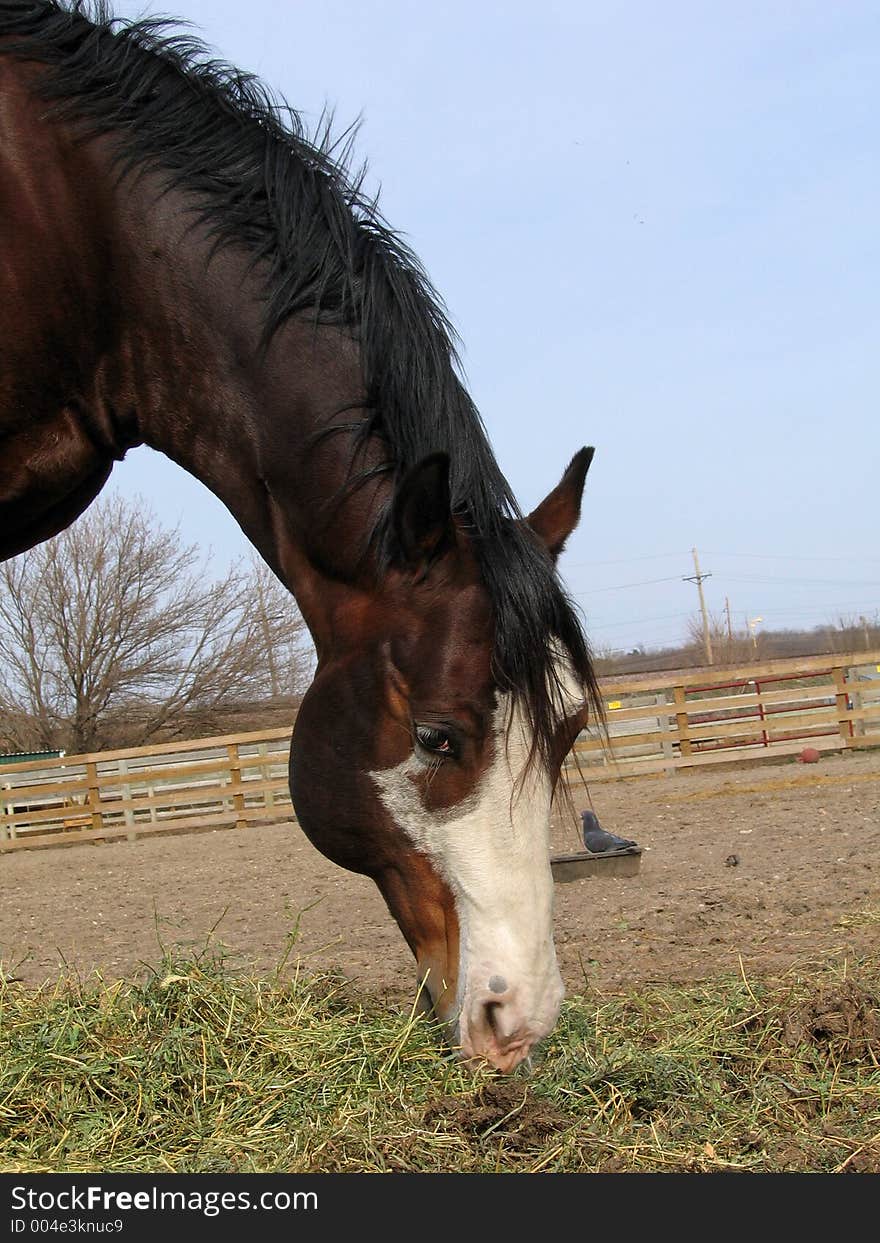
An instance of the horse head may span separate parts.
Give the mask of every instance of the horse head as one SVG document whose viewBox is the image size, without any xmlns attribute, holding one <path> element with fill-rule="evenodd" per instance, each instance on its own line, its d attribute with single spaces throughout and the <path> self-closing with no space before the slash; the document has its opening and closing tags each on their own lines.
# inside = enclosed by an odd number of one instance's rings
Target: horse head
<svg viewBox="0 0 880 1243">
<path fill-rule="evenodd" d="M 538 746 L 528 705 L 497 667 L 497 620 L 471 534 L 450 503 L 446 457 L 434 454 L 410 470 L 396 488 L 387 512 L 381 577 L 374 590 L 340 591 L 333 620 L 333 642 L 321 651 L 317 673 L 298 715 L 291 752 L 291 788 L 300 824 L 317 848 L 337 864 L 373 877 L 417 960 L 419 980 L 462 1057 L 484 1059 L 502 1071 L 514 1068 L 554 1025 L 564 991 L 556 960 L 552 926 L 553 887 L 549 847 L 551 802 L 563 759 L 586 719 L 586 690 L 566 681 L 565 653 L 556 654 L 556 727 L 550 748 Z M 554 561 L 579 517 L 583 483 L 593 450 L 578 453 L 558 486 L 527 519 L 529 537 L 547 562 Z"/>
</svg>

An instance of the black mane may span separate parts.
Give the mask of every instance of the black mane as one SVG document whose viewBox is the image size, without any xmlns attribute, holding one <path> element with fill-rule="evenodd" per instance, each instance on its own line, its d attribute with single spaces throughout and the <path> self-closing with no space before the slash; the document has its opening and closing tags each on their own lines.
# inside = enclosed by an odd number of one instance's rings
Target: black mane
<svg viewBox="0 0 880 1243">
<path fill-rule="evenodd" d="M 410 248 L 389 228 L 349 167 L 350 137 L 334 143 L 327 123 L 309 140 L 298 115 L 253 76 L 210 57 L 201 43 L 187 34 L 168 34 L 166 19 L 119 22 L 101 0 L 0 0 L 0 35 L 13 37 L 2 50 L 49 66 L 40 90 L 59 115 L 90 133 L 114 133 L 123 170 L 159 170 L 169 187 L 193 193 L 201 204 L 198 215 L 217 245 L 243 247 L 268 274 L 265 287 L 265 339 L 292 315 L 311 314 L 352 334 L 359 343 L 370 414 L 360 434 L 381 436 L 388 449 L 388 469 L 400 475 L 431 452 L 448 453 L 453 506 L 468 526 L 496 614 L 496 666 L 500 683 L 514 691 L 536 727 L 536 752 L 549 755 L 561 703 L 552 670 L 552 652 L 561 640 L 574 671 L 601 717 L 601 707 L 587 644 L 578 616 L 544 552 L 521 522 L 522 515 L 490 448 L 482 421 L 458 375 L 455 337 L 442 303 Z"/>
</svg>

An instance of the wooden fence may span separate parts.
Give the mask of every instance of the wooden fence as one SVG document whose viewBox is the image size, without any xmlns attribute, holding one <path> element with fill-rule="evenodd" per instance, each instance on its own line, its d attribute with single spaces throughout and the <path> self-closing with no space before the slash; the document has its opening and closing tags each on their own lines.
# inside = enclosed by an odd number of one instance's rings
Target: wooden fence
<svg viewBox="0 0 880 1243">
<path fill-rule="evenodd" d="M 589 781 L 696 769 L 708 765 L 780 758 L 798 754 L 807 745 L 821 752 L 880 746 L 880 651 L 857 654 L 800 658 L 733 667 L 683 671 L 675 676 L 661 674 L 600 683 L 607 711 L 608 740 L 592 730 L 580 736 L 565 767 L 572 781 L 580 768 Z"/>
<path fill-rule="evenodd" d="M 280 729 L 76 756 L 0 768 L 0 850 L 24 846 L 71 844 L 82 841 L 237 826 L 291 819 L 293 815 L 288 786 L 289 726 Z"/>
<path fill-rule="evenodd" d="M 821 751 L 880 746 L 880 655 L 879 651 L 856 655 L 806 658 L 755 665 L 602 682 L 608 716 L 609 740 L 603 740 L 594 729 L 581 735 L 566 763 L 566 776 L 574 783 L 581 771 L 588 781 L 693 770 L 705 765 L 790 756 L 810 745 Z M 288 788 L 289 728 L 0 766 L 0 850 L 275 822 L 294 818 Z"/>
</svg>

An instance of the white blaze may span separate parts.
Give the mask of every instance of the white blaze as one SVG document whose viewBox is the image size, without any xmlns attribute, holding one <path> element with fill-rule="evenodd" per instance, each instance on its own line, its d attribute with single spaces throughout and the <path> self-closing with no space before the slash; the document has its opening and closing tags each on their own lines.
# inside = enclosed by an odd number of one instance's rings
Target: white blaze
<svg viewBox="0 0 880 1243">
<path fill-rule="evenodd" d="M 552 927 L 553 883 L 549 861 L 550 779 L 538 763 L 523 778 L 530 742 L 521 713 L 515 708 L 511 721 L 509 697 L 501 697 L 493 722 L 494 758 L 474 792 L 460 805 L 447 809 L 426 809 L 417 779 L 424 776 L 425 763 L 414 755 L 395 768 L 372 772 L 383 805 L 419 851 L 428 856 L 453 893 L 460 927 L 460 954 L 456 1003 L 460 1042 L 466 1053 L 484 1052 L 487 1003 L 497 1002 L 492 1014 L 496 1035 L 529 1046 L 552 1029 L 563 993 L 555 952 Z M 498 997 L 499 984 L 507 983 L 507 992 Z"/>
</svg>

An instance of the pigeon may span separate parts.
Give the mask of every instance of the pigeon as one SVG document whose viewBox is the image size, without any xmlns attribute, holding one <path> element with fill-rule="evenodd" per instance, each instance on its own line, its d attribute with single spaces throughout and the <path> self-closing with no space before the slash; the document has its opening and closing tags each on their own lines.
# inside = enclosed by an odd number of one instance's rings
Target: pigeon
<svg viewBox="0 0 880 1243">
<path fill-rule="evenodd" d="M 582 833 L 585 848 L 591 853 L 598 854 L 630 848 L 638 845 L 635 841 L 618 837 L 602 829 L 595 813 L 590 810 L 585 810 L 581 814 L 583 828 Z"/>
</svg>

